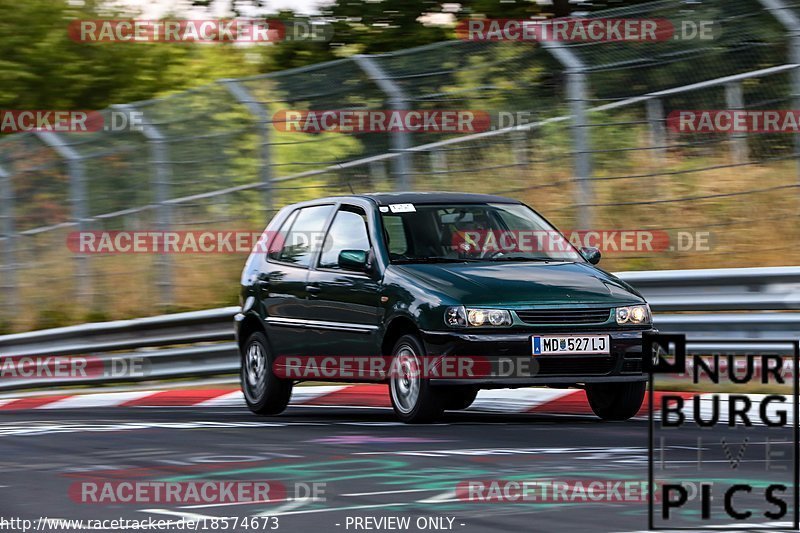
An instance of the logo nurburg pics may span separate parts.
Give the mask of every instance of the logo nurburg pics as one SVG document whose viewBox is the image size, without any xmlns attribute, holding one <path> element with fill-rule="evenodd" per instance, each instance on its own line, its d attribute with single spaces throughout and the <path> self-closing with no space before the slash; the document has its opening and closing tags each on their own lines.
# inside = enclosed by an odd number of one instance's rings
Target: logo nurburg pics
<svg viewBox="0 0 800 533">
<path fill-rule="evenodd" d="M 663 373 L 669 373 L 680 374 L 685 372 L 686 366 L 686 340 L 685 335 L 674 334 L 657 334 L 645 333 L 643 337 L 643 367 L 645 372 L 656 374 Z"/>
<path fill-rule="evenodd" d="M 800 427 L 798 414 L 800 410 L 798 365 L 800 342 L 796 340 L 731 338 L 730 334 L 686 340 L 685 335 L 644 333 L 642 338 L 643 368 L 649 373 L 648 515 L 648 530 L 692 531 L 710 530 L 719 531 L 775 531 L 800 530 Z"/>
</svg>

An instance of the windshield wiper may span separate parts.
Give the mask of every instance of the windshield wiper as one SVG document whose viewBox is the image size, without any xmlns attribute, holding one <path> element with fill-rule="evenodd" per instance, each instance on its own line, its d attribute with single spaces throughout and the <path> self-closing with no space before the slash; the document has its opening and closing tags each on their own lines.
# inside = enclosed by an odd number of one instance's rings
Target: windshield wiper
<svg viewBox="0 0 800 533">
<path fill-rule="evenodd" d="M 531 262 L 546 262 L 546 263 L 558 261 L 563 261 L 551 258 L 541 258 L 521 256 L 500 256 L 498 257 L 494 257 L 486 260 L 494 262 L 504 261 Z"/>
<path fill-rule="evenodd" d="M 398 264 L 429 263 L 450 263 L 473 262 L 481 262 L 477 259 L 463 258 L 452 258 L 432 256 L 432 257 L 407 258 L 399 259 L 393 259 L 392 263 Z"/>
</svg>

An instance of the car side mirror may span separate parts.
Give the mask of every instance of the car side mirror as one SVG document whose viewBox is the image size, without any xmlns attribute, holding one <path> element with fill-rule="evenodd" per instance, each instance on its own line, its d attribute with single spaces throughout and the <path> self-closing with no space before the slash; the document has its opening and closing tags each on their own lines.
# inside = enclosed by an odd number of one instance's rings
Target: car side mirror
<svg viewBox="0 0 800 533">
<path fill-rule="evenodd" d="M 595 265 L 599 263 L 601 258 L 601 253 L 599 249 L 594 247 L 582 247 L 580 250 L 581 254 L 590 264 Z"/>
<path fill-rule="evenodd" d="M 338 265 L 341 269 L 353 271 L 366 272 L 368 269 L 367 265 L 368 261 L 368 252 L 360 250 L 343 250 L 339 253 L 338 260 Z"/>
</svg>

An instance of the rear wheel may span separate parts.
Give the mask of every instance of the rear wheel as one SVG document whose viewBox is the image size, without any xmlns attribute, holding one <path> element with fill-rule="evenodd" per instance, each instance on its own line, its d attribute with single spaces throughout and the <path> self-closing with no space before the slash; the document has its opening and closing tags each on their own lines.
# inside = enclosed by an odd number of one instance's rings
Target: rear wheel
<svg viewBox="0 0 800 533">
<path fill-rule="evenodd" d="M 291 396 L 293 382 L 276 378 L 273 369 L 274 359 L 269 350 L 266 336 L 260 332 L 256 332 L 249 337 L 242 350 L 241 373 L 241 385 L 248 408 L 254 413 L 261 415 L 275 415 L 284 411 L 289 402 Z"/>
<path fill-rule="evenodd" d="M 424 356 L 424 349 L 420 341 L 413 335 L 404 335 L 396 343 L 392 353 L 393 357 L 391 373 L 389 383 L 391 403 L 396 414 L 400 420 L 406 423 L 424 423 L 432 421 L 442 414 L 443 408 L 439 392 L 432 387 L 429 380 L 422 376 L 423 367 L 421 361 Z"/>
<path fill-rule="evenodd" d="M 630 383 L 599 383 L 586 385 L 586 392 L 589 403 L 594 413 L 603 420 L 616 421 L 627 420 L 636 415 L 641 407 L 644 399 L 647 382 L 632 382 Z"/>
<path fill-rule="evenodd" d="M 442 388 L 443 399 L 442 400 L 444 409 L 449 410 L 461 410 L 466 409 L 474 402 L 479 390 L 477 387 L 467 386 L 455 386 L 451 387 Z"/>
</svg>

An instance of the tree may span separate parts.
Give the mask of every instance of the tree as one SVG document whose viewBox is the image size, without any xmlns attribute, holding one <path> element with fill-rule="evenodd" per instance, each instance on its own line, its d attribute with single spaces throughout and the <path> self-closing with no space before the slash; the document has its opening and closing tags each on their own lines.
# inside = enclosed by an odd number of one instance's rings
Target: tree
<svg viewBox="0 0 800 533">
<path fill-rule="evenodd" d="M 77 19 L 132 18 L 132 13 L 109 13 L 105 4 L 98 0 L 88 0 L 81 6 L 68 0 L 27 0 L 23 2 L 0 0 L 0 10 L 4 15 L 0 20 L 0 109 L 101 109 L 113 104 L 152 98 L 157 95 L 180 90 L 225 77 L 242 76 L 255 73 L 257 68 L 244 60 L 244 50 L 223 44 L 210 46 L 168 43 L 86 43 L 70 40 L 67 30 L 70 22 Z"/>
</svg>

